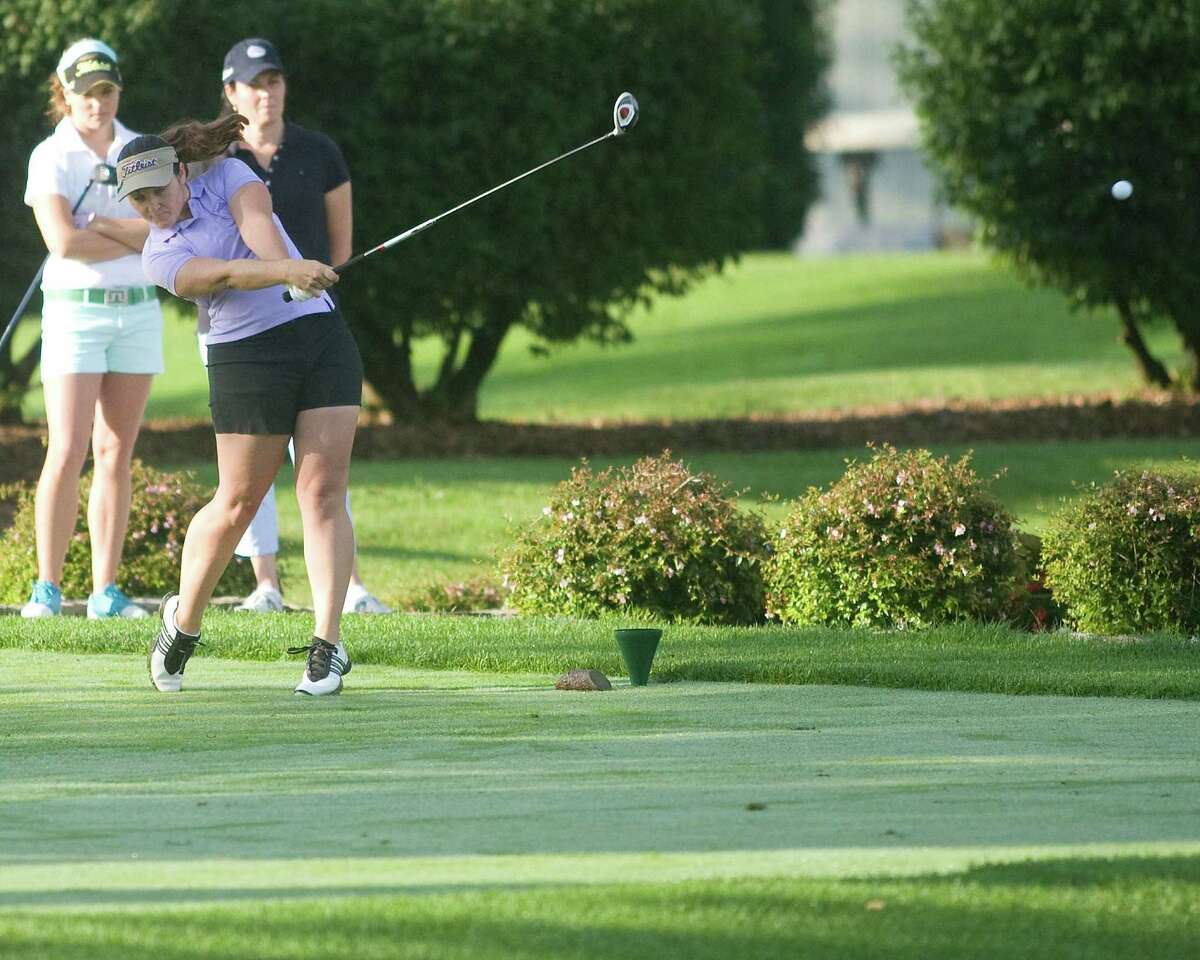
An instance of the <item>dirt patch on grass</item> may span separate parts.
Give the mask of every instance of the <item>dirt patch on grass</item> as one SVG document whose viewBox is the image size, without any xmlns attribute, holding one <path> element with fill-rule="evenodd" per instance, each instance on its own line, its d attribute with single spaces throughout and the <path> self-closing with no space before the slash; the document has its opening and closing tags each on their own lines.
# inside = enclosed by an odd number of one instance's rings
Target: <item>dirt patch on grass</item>
<svg viewBox="0 0 1200 960">
<path fill-rule="evenodd" d="M 716 451 L 778 451 L 851 447 L 882 441 L 904 446 L 1001 441 L 1050 441 L 1125 438 L 1183 438 L 1200 436 L 1200 399 L 1150 393 L 1134 396 L 1103 395 L 1004 400 L 983 403 L 922 403 L 776 416 L 729 419 L 543 424 L 487 421 L 471 425 L 366 423 L 359 428 L 354 456 L 364 459 L 422 457 L 552 456 L 568 458 L 655 454 L 667 447 L 680 454 Z M 153 465 L 214 458 L 216 450 L 209 421 L 179 420 L 147 422 L 139 438 L 135 454 Z M 42 426 L 0 427 L 0 484 L 37 478 L 44 454 Z"/>
</svg>

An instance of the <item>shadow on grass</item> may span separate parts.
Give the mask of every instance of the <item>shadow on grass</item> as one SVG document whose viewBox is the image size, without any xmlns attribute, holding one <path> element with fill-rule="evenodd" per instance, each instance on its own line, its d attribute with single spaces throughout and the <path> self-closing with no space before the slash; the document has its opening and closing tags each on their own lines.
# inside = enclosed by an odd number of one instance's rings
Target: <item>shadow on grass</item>
<svg viewBox="0 0 1200 960">
<path fill-rule="evenodd" d="M 979 865 L 952 877 L 926 878 L 931 882 L 963 881 L 987 886 L 1106 887 L 1137 884 L 1147 881 L 1176 882 L 1200 886 L 1200 856 L 1166 856 L 1162 857 L 1123 857 L 1082 859 L 1066 858 L 1030 862 L 1000 863 Z"/>
<path fill-rule="evenodd" d="M 1196 857 L 1036 862 L 982 867 L 951 876 L 848 881 L 795 879 L 698 881 L 675 884 L 442 890 L 438 888 L 360 888 L 297 903 L 290 889 L 140 892 L 106 897 L 119 911 L 87 910 L 55 913 L 53 898 L 24 900 L 32 909 L 0 910 L 0 945 L 8 956 L 52 956 L 63 960 L 154 957 L 158 960 L 320 957 L 325 958 L 582 958 L 605 957 L 702 960 L 740 958 L 901 958 L 905 960 L 1031 957 L 1062 958 L 1191 957 L 1200 947 L 1193 906 L 1200 867 Z M 241 895 L 251 902 L 216 905 L 206 900 Z M 152 902 L 183 895 L 190 906 Z"/>
</svg>

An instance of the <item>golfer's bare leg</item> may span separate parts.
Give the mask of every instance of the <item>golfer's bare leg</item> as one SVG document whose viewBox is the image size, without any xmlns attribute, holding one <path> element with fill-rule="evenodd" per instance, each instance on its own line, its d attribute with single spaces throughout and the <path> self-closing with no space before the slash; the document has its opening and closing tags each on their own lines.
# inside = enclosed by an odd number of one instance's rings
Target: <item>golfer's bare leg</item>
<svg viewBox="0 0 1200 960">
<path fill-rule="evenodd" d="M 296 491 L 302 518 L 305 559 L 313 598 L 315 618 L 315 635 L 333 645 L 339 642 L 341 612 L 355 556 L 354 531 L 345 506 L 351 453 L 359 410 L 356 405 L 305 410 L 298 415 L 294 437 L 296 458 Z"/>
<path fill-rule="evenodd" d="M 97 405 L 92 440 L 94 471 L 88 506 L 88 522 L 92 551 L 93 592 L 98 592 L 111 583 L 115 583 L 128 523 L 131 495 L 131 459 L 152 381 L 152 375 L 115 373 L 103 374 Z"/>
<path fill-rule="evenodd" d="M 218 487 L 213 499 L 196 514 L 188 528 L 183 549 L 179 605 L 176 617 L 177 628 L 188 634 L 199 634 L 203 612 L 242 535 L 248 526 L 280 467 L 288 439 L 286 435 L 257 436 L 234 434 L 217 434 Z"/>
<path fill-rule="evenodd" d="M 70 539 L 74 532 L 78 511 L 78 490 L 81 471 L 87 454 L 96 403 L 103 374 L 64 374 L 44 378 L 43 389 L 48 435 L 47 452 L 37 489 L 35 503 L 36 544 L 38 560 L 38 578 L 59 584 Z"/>
</svg>

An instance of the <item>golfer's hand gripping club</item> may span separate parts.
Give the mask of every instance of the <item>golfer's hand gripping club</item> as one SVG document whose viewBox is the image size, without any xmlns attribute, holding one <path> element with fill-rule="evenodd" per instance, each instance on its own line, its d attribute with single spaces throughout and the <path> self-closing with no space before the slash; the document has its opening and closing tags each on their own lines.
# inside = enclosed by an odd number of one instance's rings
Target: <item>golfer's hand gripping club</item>
<svg viewBox="0 0 1200 960">
<path fill-rule="evenodd" d="M 415 226 L 377 246 L 355 256 L 332 269 L 339 274 L 349 267 L 372 255 L 383 251 L 402 242 L 423 231 L 442 219 L 549 166 L 605 140 L 623 135 L 637 123 L 641 111 L 636 99 L 630 92 L 624 92 L 616 100 L 613 110 L 613 129 L 603 135 L 504 182 L 422 223 Z M 282 294 L 285 301 L 297 299 L 290 288 Z"/>
</svg>

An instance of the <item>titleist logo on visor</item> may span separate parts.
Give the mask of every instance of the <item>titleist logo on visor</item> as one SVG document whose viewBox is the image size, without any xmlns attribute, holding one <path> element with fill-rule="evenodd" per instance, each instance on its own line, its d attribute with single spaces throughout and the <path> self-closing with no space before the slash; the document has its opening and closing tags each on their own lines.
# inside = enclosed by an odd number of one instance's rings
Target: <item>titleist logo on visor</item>
<svg viewBox="0 0 1200 960">
<path fill-rule="evenodd" d="M 74 76 L 79 77 L 97 71 L 110 71 L 114 69 L 113 63 L 106 59 L 85 59 L 76 62 L 73 68 Z"/>
<path fill-rule="evenodd" d="M 159 159 L 156 157 L 142 157 L 132 159 L 122 166 L 121 173 L 122 177 L 127 177 L 145 170 L 154 168 L 159 165 Z"/>
</svg>

